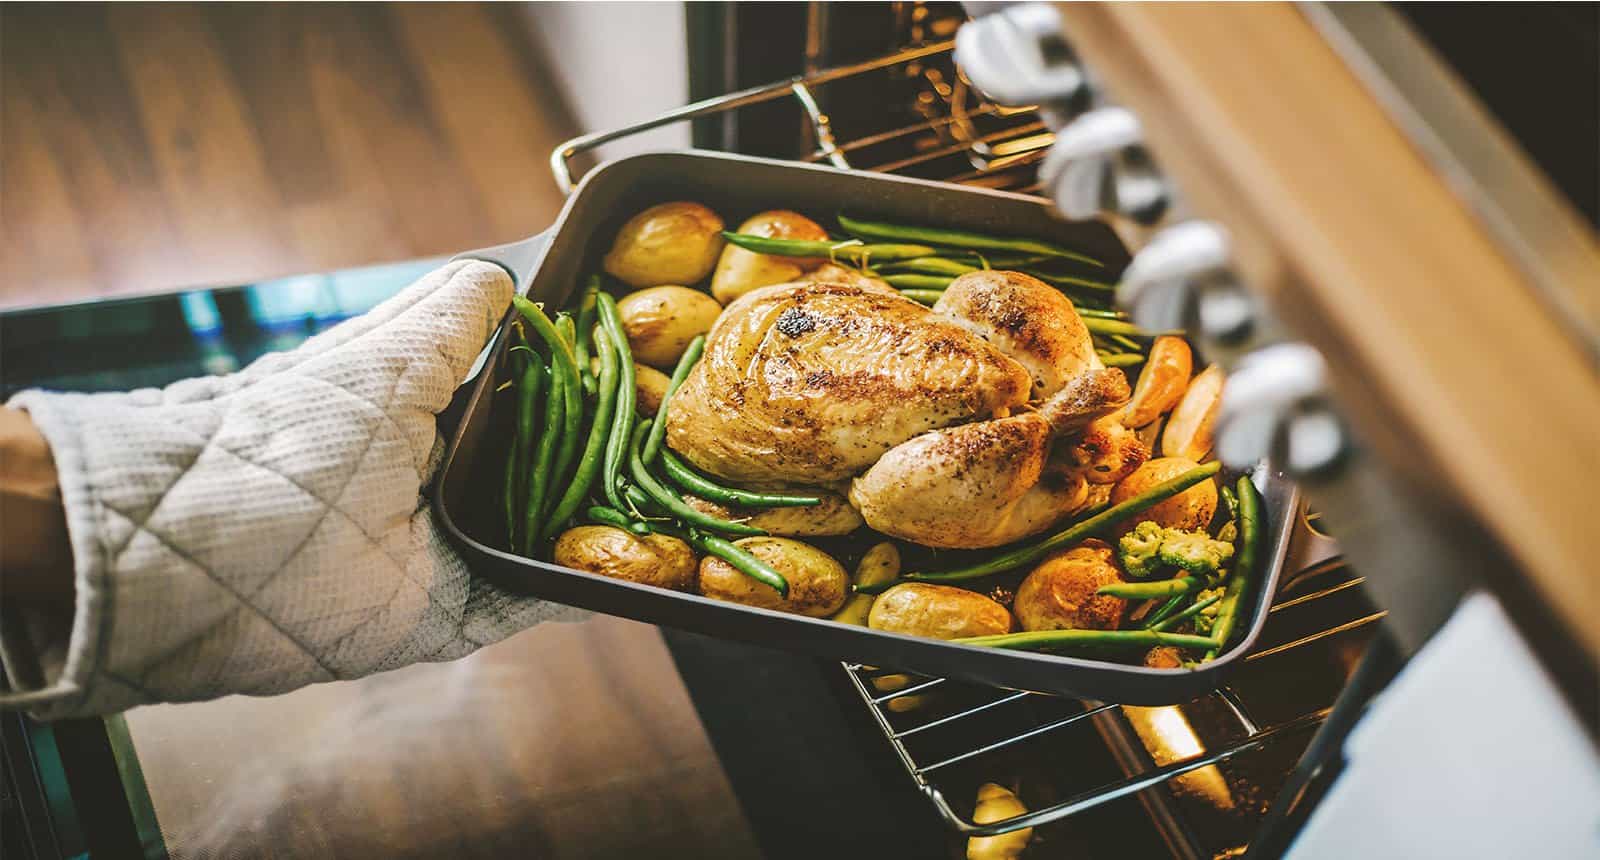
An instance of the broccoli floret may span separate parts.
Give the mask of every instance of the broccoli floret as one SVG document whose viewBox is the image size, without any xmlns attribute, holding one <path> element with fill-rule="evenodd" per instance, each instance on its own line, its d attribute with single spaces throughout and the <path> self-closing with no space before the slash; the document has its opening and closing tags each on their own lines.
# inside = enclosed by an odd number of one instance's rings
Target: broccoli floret
<svg viewBox="0 0 1600 860">
<path fill-rule="evenodd" d="M 1222 603 L 1218 601 L 1212 603 L 1194 615 L 1192 619 L 1195 635 L 1207 636 L 1211 634 Z M 1203 590 L 1196 595 L 1195 602 L 1203 602 L 1215 596 L 1220 596 L 1224 590 L 1223 585 L 1215 588 Z"/>
<path fill-rule="evenodd" d="M 1125 571 L 1129 576 L 1140 579 L 1146 578 L 1154 574 L 1161 565 L 1159 554 L 1167 529 L 1152 521 L 1145 521 L 1137 524 L 1134 529 L 1123 535 L 1119 541 L 1119 557 Z"/>
<path fill-rule="evenodd" d="M 1229 543 L 1212 539 L 1204 532 L 1189 532 L 1167 529 L 1158 553 L 1161 562 L 1180 568 L 1191 574 L 1208 575 L 1216 573 L 1233 554 L 1233 546 Z"/>
<path fill-rule="evenodd" d="M 1176 567 L 1193 574 L 1209 576 L 1216 573 L 1233 554 L 1232 543 L 1213 539 L 1203 531 L 1191 532 L 1163 527 L 1153 521 L 1144 521 L 1119 539 L 1119 558 L 1127 575 L 1137 579 L 1144 579 L 1153 575 L 1164 566 Z"/>
</svg>

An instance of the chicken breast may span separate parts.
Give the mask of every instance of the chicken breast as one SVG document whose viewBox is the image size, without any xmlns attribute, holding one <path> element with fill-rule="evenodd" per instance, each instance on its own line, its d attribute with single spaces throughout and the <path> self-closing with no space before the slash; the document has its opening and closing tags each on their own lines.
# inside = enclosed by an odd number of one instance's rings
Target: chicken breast
<svg viewBox="0 0 1600 860">
<path fill-rule="evenodd" d="M 1035 400 L 1055 394 L 1072 378 L 1104 367 L 1094 350 L 1091 336 L 1070 300 L 1055 288 L 1021 272 L 984 270 L 961 275 L 952 282 L 932 308 L 993 344 L 1026 367 L 1032 379 L 1032 396 Z"/>
<path fill-rule="evenodd" d="M 1046 530 L 1066 516 L 1082 508 L 1089 493 L 1082 473 L 1068 464 L 1049 462 L 1052 441 L 1059 436 L 1082 431 L 1091 421 L 1120 409 L 1130 396 L 1125 376 L 1119 370 L 1100 370 L 1078 376 L 1036 411 L 924 433 L 892 449 L 851 485 L 850 499 L 869 526 L 883 533 L 929 546 L 949 548 L 977 548 L 1003 545 Z"/>
<path fill-rule="evenodd" d="M 818 484 L 848 479 L 870 466 L 893 446 L 927 431 L 982 418 L 1025 404 L 1030 387 L 1028 372 L 999 349 L 956 323 L 900 296 L 845 285 L 816 283 L 758 288 L 729 305 L 709 334 L 704 355 L 674 397 L 667 424 L 668 444 L 699 469 L 733 482 Z"/>
</svg>

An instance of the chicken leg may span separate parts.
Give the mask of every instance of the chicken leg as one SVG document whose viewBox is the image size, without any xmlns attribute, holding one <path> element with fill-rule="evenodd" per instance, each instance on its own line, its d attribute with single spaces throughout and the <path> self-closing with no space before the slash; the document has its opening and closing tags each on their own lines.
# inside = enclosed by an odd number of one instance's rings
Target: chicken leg
<svg viewBox="0 0 1600 860">
<path fill-rule="evenodd" d="M 869 526 L 881 532 L 931 547 L 972 548 L 1000 546 L 1042 531 L 1082 507 L 1088 495 L 1088 486 L 1078 469 L 1050 457 L 1053 440 L 1080 432 L 1096 419 L 1119 410 L 1131 396 L 1122 371 L 1100 369 L 1079 373 L 1036 411 L 927 432 L 888 450 L 867 472 L 853 481 L 849 497 Z"/>
</svg>

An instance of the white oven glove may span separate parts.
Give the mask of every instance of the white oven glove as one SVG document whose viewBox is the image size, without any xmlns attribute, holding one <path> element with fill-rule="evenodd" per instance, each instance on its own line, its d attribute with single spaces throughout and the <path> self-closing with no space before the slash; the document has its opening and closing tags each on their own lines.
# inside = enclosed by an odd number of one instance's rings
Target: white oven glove
<svg viewBox="0 0 1600 860">
<path fill-rule="evenodd" d="M 538 622 L 582 614 L 565 606 L 512 596 L 469 574 L 462 559 L 442 536 L 422 491 L 443 455 L 435 423 L 509 305 L 514 285 L 500 267 L 465 260 L 444 265 L 369 313 L 315 336 L 293 351 L 267 355 L 234 375 L 183 380 L 164 388 L 98 395 L 23 391 L 9 405 L 27 410 L 54 452 L 75 563 L 76 605 L 70 628 L 7 610 L 4 655 L 13 686 L 0 705 L 27 706 L 42 718 L 110 712 L 145 703 L 206 699 L 233 693 L 272 695 L 318 681 L 354 678 L 416 662 L 454 659 Z"/>
</svg>

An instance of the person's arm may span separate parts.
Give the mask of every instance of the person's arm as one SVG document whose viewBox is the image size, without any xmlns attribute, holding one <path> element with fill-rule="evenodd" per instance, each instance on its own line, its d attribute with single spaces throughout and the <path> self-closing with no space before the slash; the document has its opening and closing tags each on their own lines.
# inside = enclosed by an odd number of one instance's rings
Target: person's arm
<svg viewBox="0 0 1600 860">
<path fill-rule="evenodd" d="M 55 464 L 48 443 L 25 411 L 0 407 L 0 602 L 11 601 L 58 606 L 70 605 L 74 592 L 71 552 Z"/>
</svg>

